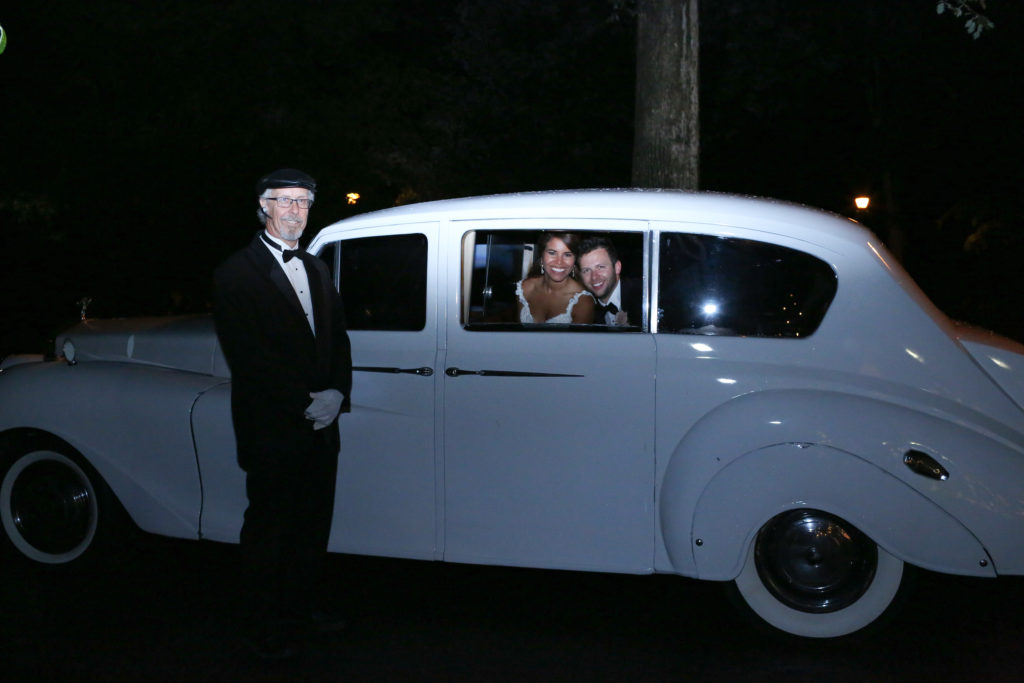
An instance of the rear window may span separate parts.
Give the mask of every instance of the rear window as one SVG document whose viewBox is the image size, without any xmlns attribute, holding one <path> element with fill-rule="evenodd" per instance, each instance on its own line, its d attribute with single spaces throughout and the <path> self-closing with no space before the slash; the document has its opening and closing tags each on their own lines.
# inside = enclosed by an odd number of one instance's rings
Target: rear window
<svg viewBox="0 0 1024 683">
<path fill-rule="evenodd" d="M 658 331 L 664 333 L 790 338 L 807 337 L 818 328 L 837 290 L 836 274 L 828 264 L 804 252 L 777 245 L 751 240 L 679 233 L 663 233 L 660 240 L 659 273 Z"/>
</svg>

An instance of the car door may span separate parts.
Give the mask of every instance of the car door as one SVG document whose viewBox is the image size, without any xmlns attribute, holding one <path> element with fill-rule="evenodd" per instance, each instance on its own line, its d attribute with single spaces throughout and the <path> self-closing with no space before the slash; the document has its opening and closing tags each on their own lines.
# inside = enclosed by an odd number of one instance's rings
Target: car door
<svg viewBox="0 0 1024 683">
<path fill-rule="evenodd" d="M 642 282 L 645 270 L 644 221 L 555 220 L 453 222 L 445 233 L 447 264 L 447 331 L 443 381 L 444 471 L 444 559 L 463 562 L 635 572 L 649 571 L 652 564 L 654 512 L 654 343 L 644 324 L 631 328 L 519 324 L 515 311 L 515 281 L 522 278 L 535 237 L 544 229 L 606 235 L 631 255 L 625 267 Z"/>
<path fill-rule="evenodd" d="M 335 274 L 346 308 L 353 359 L 352 411 L 339 419 L 342 440 L 330 551 L 427 559 L 436 559 L 436 511 L 435 410 L 437 339 L 437 310 L 434 296 L 427 295 L 437 287 L 437 223 L 358 230 L 344 233 L 342 239 L 327 244 L 318 252 Z"/>
</svg>

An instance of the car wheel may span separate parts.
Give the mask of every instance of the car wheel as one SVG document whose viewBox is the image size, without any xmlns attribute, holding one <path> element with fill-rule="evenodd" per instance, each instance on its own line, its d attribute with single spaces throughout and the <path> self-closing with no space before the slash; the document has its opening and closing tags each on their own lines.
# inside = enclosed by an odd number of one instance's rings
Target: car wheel
<svg viewBox="0 0 1024 683">
<path fill-rule="evenodd" d="M 112 493 L 95 471 L 81 459 L 57 448 L 41 447 L 37 449 L 27 449 L 8 459 L 0 483 L 0 517 L 7 540 L 17 552 L 29 560 L 50 565 L 83 564 L 97 554 L 97 548 L 107 542 L 112 535 L 120 510 Z"/>
<path fill-rule="evenodd" d="M 904 579 L 904 563 L 881 548 L 855 527 L 841 518 L 819 510 L 799 509 L 778 515 L 761 528 L 750 548 L 742 571 L 735 581 L 735 586 L 743 600 L 757 617 L 776 629 L 799 636 L 825 638 L 847 635 L 868 626 L 884 613 L 897 596 Z"/>
</svg>

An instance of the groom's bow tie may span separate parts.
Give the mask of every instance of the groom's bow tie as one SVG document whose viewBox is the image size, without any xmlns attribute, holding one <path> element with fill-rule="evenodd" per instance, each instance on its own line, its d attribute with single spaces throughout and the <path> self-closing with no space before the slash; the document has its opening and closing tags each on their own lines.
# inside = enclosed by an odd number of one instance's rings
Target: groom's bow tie
<svg viewBox="0 0 1024 683">
<path fill-rule="evenodd" d="M 619 309 L 614 303 L 604 304 L 597 302 L 597 307 L 599 311 L 603 314 L 607 313 L 611 313 L 614 315 L 618 313 Z"/>
<path fill-rule="evenodd" d="M 289 262 L 293 258 L 297 257 L 301 259 L 302 255 L 306 252 L 300 249 L 285 249 L 268 238 L 263 234 L 261 234 L 262 239 L 268 246 L 281 252 L 285 263 Z"/>
</svg>

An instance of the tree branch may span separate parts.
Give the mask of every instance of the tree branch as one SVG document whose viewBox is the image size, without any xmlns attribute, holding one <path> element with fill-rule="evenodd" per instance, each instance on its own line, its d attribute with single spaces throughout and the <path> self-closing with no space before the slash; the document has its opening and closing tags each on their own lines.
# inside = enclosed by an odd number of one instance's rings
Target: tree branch
<svg viewBox="0 0 1024 683">
<path fill-rule="evenodd" d="M 975 39 L 979 38 L 984 31 L 993 29 L 995 25 L 983 12 L 987 9 L 986 4 L 987 0 L 937 0 L 936 13 L 942 14 L 948 11 L 955 17 L 964 19 L 967 32 Z"/>
</svg>

